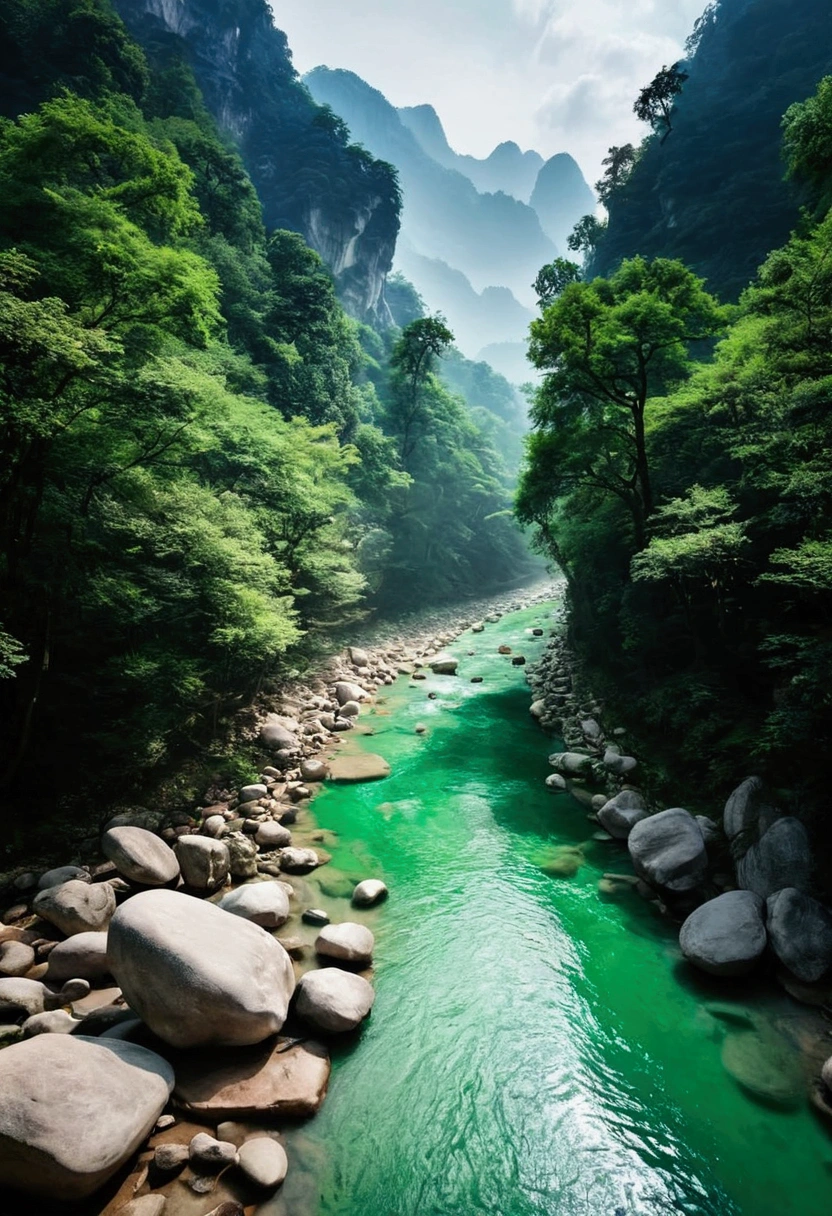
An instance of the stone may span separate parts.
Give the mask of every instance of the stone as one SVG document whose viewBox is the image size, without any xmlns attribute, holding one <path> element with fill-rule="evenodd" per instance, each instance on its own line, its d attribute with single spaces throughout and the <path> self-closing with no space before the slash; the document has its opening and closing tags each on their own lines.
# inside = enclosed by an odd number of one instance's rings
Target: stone
<svg viewBox="0 0 832 1216">
<path fill-rule="evenodd" d="M 358 701 L 349 701 L 340 707 L 339 713 L 342 718 L 357 718 L 360 716 L 361 708 Z"/>
<path fill-rule="evenodd" d="M 380 880 L 368 879 L 357 884 L 352 894 L 352 902 L 355 907 L 368 907 L 378 903 L 387 898 L 389 892 L 385 883 Z"/>
<path fill-rule="evenodd" d="M 355 647 L 349 647 L 348 652 L 351 663 L 356 667 L 365 667 L 369 665 L 370 660 L 367 651 L 361 648 Z"/>
<path fill-rule="evenodd" d="M 7 940 L 0 943 L 0 977 L 23 977 L 35 965 L 36 957 L 34 949 L 24 942 L 20 941 Z"/>
<path fill-rule="evenodd" d="M 166 886 L 179 878 L 180 868 L 175 853 L 160 837 L 139 827 L 124 826 L 111 828 L 103 834 L 101 845 L 104 855 L 115 864 L 119 873 L 132 882 L 147 886 Z"/>
<path fill-rule="evenodd" d="M 529 713 L 535 718 L 539 719 L 545 716 L 546 712 L 546 704 L 544 700 L 538 699 L 531 704 Z"/>
<path fill-rule="evenodd" d="M 91 876 L 89 871 L 77 866 L 69 865 L 52 869 L 44 873 L 37 882 L 38 890 L 45 890 L 55 886 L 59 886 L 69 881 L 91 882 Z"/>
<path fill-rule="evenodd" d="M 335 696 L 340 708 L 350 702 L 361 702 L 369 698 L 369 694 L 357 684 L 349 682 L 342 681 L 335 684 Z"/>
<path fill-rule="evenodd" d="M 429 666 L 432 672 L 437 675 L 455 675 L 458 667 L 458 660 L 452 656 L 446 655 L 441 655 L 429 661 Z"/>
<path fill-rule="evenodd" d="M 234 832 L 226 836 L 223 841 L 229 855 L 229 871 L 232 878 L 242 880 L 254 878 L 257 874 L 257 848 L 254 842 L 250 840 L 241 832 Z"/>
<path fill-rule="evenodd" d="M 79 880 L 72 880 L 57 887 L 52 887 L 41 891 L 34 901 L 33 910 L 45 920 L 54 925 L 67 936 L 92 931 L 105 930 L 116 909 L 115 893 L 109 883 L 89 884 Z"/>
<path fill-rule="evenodd" d="M 239 1151 L 239 1167 L 249 1182 L 259 1189 L 271 1192 L 283 1183 L 288 1171 L 288 1161 L 285 1150 L 279 1142 L 269 1137 L 260 1135 L 244 1142 Z"/>
<path fill-rule="evenodd" d="M 107 955 L 107 934 L 103 932 L 89 932 L 77 934 L 58 944 L 50 951 L 46 979 L 48 983 L 60 983 L 78 977 L 88 980 L 97 980 L 109 974 L 109 963 Z"/>
<path fill-rule="evenodd" d="M 723 1066 L 739 1085 L 753 1097 L 766 1103 L 788 1109 L 796 1108 L 804 1101 L 805 1083 L 798 1053 L 794 1047 L 774 1032 L 762 1026 L 755 1030 L 738 1030 L 727 1034 L 723 1043 L 721 1057 Z"/>
<path fill-rule="evenodd" d="M 371 962 L 374 949 L 374 936 L 366 926 L 353 922 L 345 922 L 338 924 L 331 924 L 322 929 L 315 942 L 315 949 L 318 954 L 326 957 L 353 963 L 367 964 Z"/>
<path fill-rule="evenodd" d="M 380 780 L 390 776 L 391 770 L 390 766 L 382 757 L 372 753 L 357 753 L 353 755 L 338 755 L 332 758 L 329 765 L 329 773 L 331 781 L 350 783 Z"/>
<path fill-rule="evenodd" d="M 154 1166 L 161 1174 L 172 1174 L 181 1170 L 189 1160 L 189 1149 L 186 1145 L 174 1143 L 167 1143 L 156 1146 L 154 1153 Z"/>
<path fill-rule="evenodd" d="M 28 871 L 20 874 L 14 879 L 12 885 L 16 892 L 27 892 L 37 887 L 38 881 L 38 875 L 32 872 Z"/>
<path fill-rule="evenodd" d="M 815 983 L 824 978 L 832 967 L 832 911 L 807 894 L 795 888 L 786 888 L 770 896 L 766 902 L 767 923 L 772 949 L 779 960 L 800 980 L 807 983 Z"/>
<path fill-rule="evenodd" d="M 327 967 L 306 973 L 301 977 L 297 988 L 296 1007 L 297 1015 L 321 1031 L 339 1033 L 354 1030 L 370 1013 L 375 997 L 374 990 L 366 980 L 359 976 L 335 967 Z"/>
<path fill-rule="evenodd" d="M 224 885 L 229 875 L 230 855 L 227 846 L 223 842 L 195 835 L 182 835 L 177 841 L 175 851 L 185 884 L 195 890 L 202 891 L 213 891 Z"/>
<path fill-rule="evenodd" d="M 218 839 L 225 835 L 227 830 L 225 819 L 220 815 L 212 815 L 203 821 L 203 831 L 205 835 L 214 839 Z"/>
<path fill-rule="evenodd" d="M 682 926 L 679 940 L 683 955 L 691 963 L 707 973 L 719 976 L 739 976 L 751 971 L 763 955 L 768 940 L 762 916 L 763 904 L 759 897 L 748 891 L 731 891 L 703 904 L 689 915 Z"/>
<path fill-rule="evenodd" d="M 688 811 L 681 808 L 672 808 L 642 820 L 632 828 L 627 843 L 636 874 L 648 883 L 672 892 L 683 892 L 693 890 L 705 880 L 708 863 L 704 842 L 698 826 Z"/>
<path fill-rule="evenodd" d="M 563 791 L 567 789 L 567 784 L 565 779 L 560 773 L 551 773 L 545 780 L 545 784 L 547 788 L 553 791 Z"/>
<path fill-rule="evenodd" d="M 580 753 L 568 752 L 564 753 L 558 753 L 549 756 L 549 762 L 561 775 L 570 776 L 578 776 L 585 775 L 591 768 L 592 761 L 590 756 Z"/>
<path fill-rule="evenodd" d="M 250 801 L 257 801 L 264 799 L 268 796 L 268 787 L 264 784 L 257 783 L 243 786 L 239 792 L 239 802 L 244 803 Z"/>
<path fill-rule="evenodd" d="M 723 836 L 718 823 L 706 816 L 702 815 L 696 815 L 695 819 L 700 829 L 707 848 L 717 849 L 723 841 Z"/>
<path fill-rule="evenodd" d="M 229 1119 L 305 1118 L 315 1114 L 323 1103 L 329 1081 L 330 1065 L 329 1054 L 321 1044 L 307 1039 L 276 1039 L 255 1047 L 221 1051 L 189 1052 L 177 1062 L 174 1099 L 178 1108 L 192 1117 L 215 1124 Z"/>
<path fill-rule="evenodd" d="M 43 1012 L 49 992 L 39 980 L 27 979 L 23 977 L 0 977 L 0 1022 L 16 1019 L 22 1011 L 29 1015 Z"/>
<path fill-rule="evenodd" d="M 74 1018 L 69 1012 L 63 1009 L 54 1009 L 32 1015 L 23 1022 L 22 1027 L 25 1037 L 33 1037 L 43 1034 L 61 1033 L 66 1034 L 72 1033 L 82 1026 L 83 1019 Z"/>
<path fill-rule="evenodd" d="M 264 849 L 270 850 L 291 846 L 292 836 L 288 828 L 274 821 L 266 821 L 258 825 L 254 838 L 256 843 Z"/>
<path fill-rule="evenodd" d="M 220 1141 L 204 1132 L 198 1132 L 189 1143 L 188 1152 L 189 1161 L 192 1166 L 200 1171 L 215 1172 L 237 1163 L 238 1156 L 236 1146 L 229 1142 Z"/>
<path fill-rule="evenodd" d="M 108 945 L 112 973 L 130 1006 L 158 1037 L 177 1048 L 212 1044 L 236 1046 L 256 1043 L 281 1030 L 295 983 L 291 960 L 271 935 L 243 918 L 182 893 L 160 889 L 137 894 L 120 907 L 111 924 Z"/>
<path fill-rule="evenodd" d="M 320 864 L 320 859 L 318 854 L 314 849 L 289 847 L 283 849 L 280 855 L 280 869 L 289 873 L 303 873 L 315 868 Z"/>
<path fill-rule="evenodd" d="M 723 814 L 723 827 L 728 838 L 732 841 L 741 836 L 746 836 L 754 831 L 756 827 L 763 790 L 763 782 L 758 776 L 751 776 L 743 781 L 731 794 L 726 802 Z"/>
<path fill-rule="evenodd" d="M 278 928 L 288 920 L 290 914 L 289 899 L 283 883 L 267 881 L 253 883 L 242 886 L 224 896 L 218 906 L 225 911 L 244 918 L 266 929 Z"/>
<path fill-rule="evenodd" d="M 737 877 L 740 885 L 765 899 L 776 892 L 787 888 L 808 889 L 813 869 L 811 848 L 807 832 L 802 823 L 794 817 L 784 817 L 774 822 L 757 843 L 751 846 L 737 864 Z"/>
<path fill-rule="evenodd" d="M 621 755 L 616 750 L 609 748 L 604 752 L 603 763 L 607 770 L 617 776 L 622 777 L 630 774 L 637 768 L 638 762 L 634 757 Z"/>
<path fill-rule="evenodd" d="M 310 908 L 303 911 L 301 918 L 303 922 L 312 925 L 321 926 L 329 924 L 330 918 L 328 914 L 323 910 Z"/>
<path fill-rule="evenodd" d="M 0 1052 L 0 1091 L 5 1096 L 0 1109 L 0 1183 L 28 1194 L 67 1201 L 88 1197 L 117 1172 L 143 1142 L 167 1103 L 173 1084 L 173 1072 L 167 1062 L 153 1052 L 131 1043 L 103 1041 L 76 1035 L 52 1034 L 16 1043 Z"/>
<path fill-rule="evenodd" d="M 649 816 L 642 797 L 636 790 L 624 790 L 607 801 L 603 805 L 597 812 L 598 820 L 611 836 L 617 839 L 626 840 L 635 825 Z"/>
<path fill-rule="evenodd" d="M 277 715 L 270 715 L 260 728 L 260 739 L 263 745 L 271 751 L 276 752 L 284 750 L 294 752 L 297 747 L 297 740 L 295 735 L 282 723 Z"/>
<path fill-rule="evenodd" d="M 317 782 L 323 781 L 327 776 L 328 771 L 326 763 L 321 760 L 313 758 L 308 758 L 303 761 L 301 765 L 301 777 L 304 781 Z"/>
<path fill-rule="evenodd" d="M 525 656 L 521 655 L 517 655 L 512 658 L 512 666 L 517 667 L 526 666 L 526 660 Z"/>
</svg>

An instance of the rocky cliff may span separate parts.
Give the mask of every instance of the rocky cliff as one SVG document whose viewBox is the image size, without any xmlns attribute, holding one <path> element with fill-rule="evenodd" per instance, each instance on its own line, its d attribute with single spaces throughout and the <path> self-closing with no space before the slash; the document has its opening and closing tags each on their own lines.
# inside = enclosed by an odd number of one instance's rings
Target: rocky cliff
<svg viewBox="0 0 832 1216">
<path fill-rule="evenodd" d="M 355 317 L 379 325 L 390 321 L 383 294 L 386 276 L 391 268 L 399 225 L 400 198 L 394 170 L 351 144 L 348 130 L 327 110 L 317 105 L 295 73 L 285 35 L 275 27 L 266 0 L 115 0 L 118 11 L 153 62 L 181 55 L 191 65 L 208 107 L 223 131 L 237 144 L 260 196 L 267 228 L 287 228 L 301 233 L 332 269 L 344 304 Z"/>
<path fill-rule="evenodd" d="M 781 117 L 790 104 L 813 93 L 820 78 L 832 70 L 832 28 L 828 0 L 721 0 L 706 10 L 697 49 L 685 67 L 689 76 L 675 110 L 672 132 L 662 145 L 656 137 L 648 141 L 626 186 L 614 194 L 609 207 L 609 228 L 591 269 L 605 275 L 625 257 L 636 255 L 679 257 L 707 279 L 709 288 L 728 298 L 736 298 L 770 250 L 783 244 L 799 219 L 799 191 L 783 180 L 784 164 L 780 151 Z"/>
</svg>

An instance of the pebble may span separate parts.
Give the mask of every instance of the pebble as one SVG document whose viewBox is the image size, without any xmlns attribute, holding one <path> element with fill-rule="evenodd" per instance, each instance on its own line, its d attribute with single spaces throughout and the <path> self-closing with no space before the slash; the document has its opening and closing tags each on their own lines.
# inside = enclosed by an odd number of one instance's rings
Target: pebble
<svg viewBox="0 0 832 1216">
<path fill-rule="evenodd" d="M 238 1156 L 236 1146 L 228 1142 L 218 1140 L 204 1132 L 195 1134 L 188 1147 L 188 1156 L 191 1164 L 205 1170 L 218 1170 L 237 1163 Z"/>
<path fill-rule="evenodd" d="M 239 1167 L 250 1182 L 262 1190 L 274 1191 L 284 1180 L 288 1171 L 288 1161 L 285 1151 L 279 1142 L 266 1136 L 258 1136 L 245 1142 L 239 1150 Z"/>
<path fill-rule="evenodd" d="M 310 908 L 303 911 L 301 919 L 304 923 L 317 926 L 327 926 L 330 922 L 330 916 L 323 910 Z"/>
</svg>

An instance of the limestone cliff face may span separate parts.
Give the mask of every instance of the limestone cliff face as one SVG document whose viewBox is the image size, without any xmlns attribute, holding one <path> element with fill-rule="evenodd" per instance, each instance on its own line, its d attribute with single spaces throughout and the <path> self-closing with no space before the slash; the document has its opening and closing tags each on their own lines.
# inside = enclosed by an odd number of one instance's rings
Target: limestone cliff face
<svg viewBox="0 0 832 1216">
<path fill-rule="evenodd" d="M 384 299 L 385 280 L 393 261 L 399 225 L 400 201 L 395 171 L 349 143 L 349 133 L 335 117 L 315 103 L 295 71 L 285 35 L 275 27 L 266 0 L 115 0 L 119 13 L 152 59 L 181 54 L 191 65 L 207 105 L 222 130 L 236 142 L 261 199 L 267 229 L 286 228 L 299 232 L 332 269 L 343 303 L 355 317 L 382 326 L 391 320 Z"/>
</svg>

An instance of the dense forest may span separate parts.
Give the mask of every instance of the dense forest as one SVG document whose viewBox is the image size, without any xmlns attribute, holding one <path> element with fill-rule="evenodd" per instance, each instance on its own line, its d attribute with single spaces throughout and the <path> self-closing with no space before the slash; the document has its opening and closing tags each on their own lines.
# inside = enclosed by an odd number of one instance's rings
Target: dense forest
<svg viewBox="0 0 832 1216">
<path fill-rule="evenodd" d="M 569 576 L 575 642 L 618 711 L 677 783 L 680 779 L 704 808 L 718 803 L 735 779 L 757 770 L 830 839 L 824 816 L 827 785 L 823 742 L 832 732 L 830 605 L 832 586 L 832 432 L 829 419 L 832 269 L 832 78 L 824 78 L 813 95 L 788 107 L 783 120 L 782 207 L 799 188 L 807 205 L 791 237 L 769 254 L 737 305 L 725 305 L 683 261 L 635 250 L 604 277 L 558 261 L 539 277 L 542 312 L 531 328 L 530 358 L 546 374 L 533 406 L 534 427 L 517 507 L 522 518 L 537 525 L 540 543 Z M 653 143 L 681 141 L 682 127 L 674 118 L 672 133 L 657 131 Z M 676 244 L 697 239 L 689 230 L 677 236 Z"/>
<path fill-rule="evenodd" d="M 297 231 L 265 226 L 261 202 L 236 148 L 218 129 L 179 45 L 148 58 L 106 0 L 6 0 L 0 7 L 1 91 L 7 116 L 0 126 L 0 528 L 0 675 L 4 722 L 2 782 L 6 794 L 71 815 L 107 797 L 113 781 L 137 789 L 149 768 L 209 737 L 220 721 L 265 679 L 298 667 L 332 630 L 371 610 L 440 601 L 478 588 L 510 585 L 530 569 L 523 538 L 509 511 L 513 472 L 504 459 L 506 431 L 518 432 L 512 390 L 452 355 L 452 334 L 404 282 L 398 289 L 404 325 L 371 328 L 343 310 L 330 269 Z M 353 159 L 345 126 L 293 84 L 330 142 L 320 156 L 322 174 L 334 155 Z M 359 163 L 395 187 L 395 173 L 358 150 Z M 453 387 L 466 392 L 471 407 L 436 374 L 441 356 L 451 356 Z"/>
</svg>

